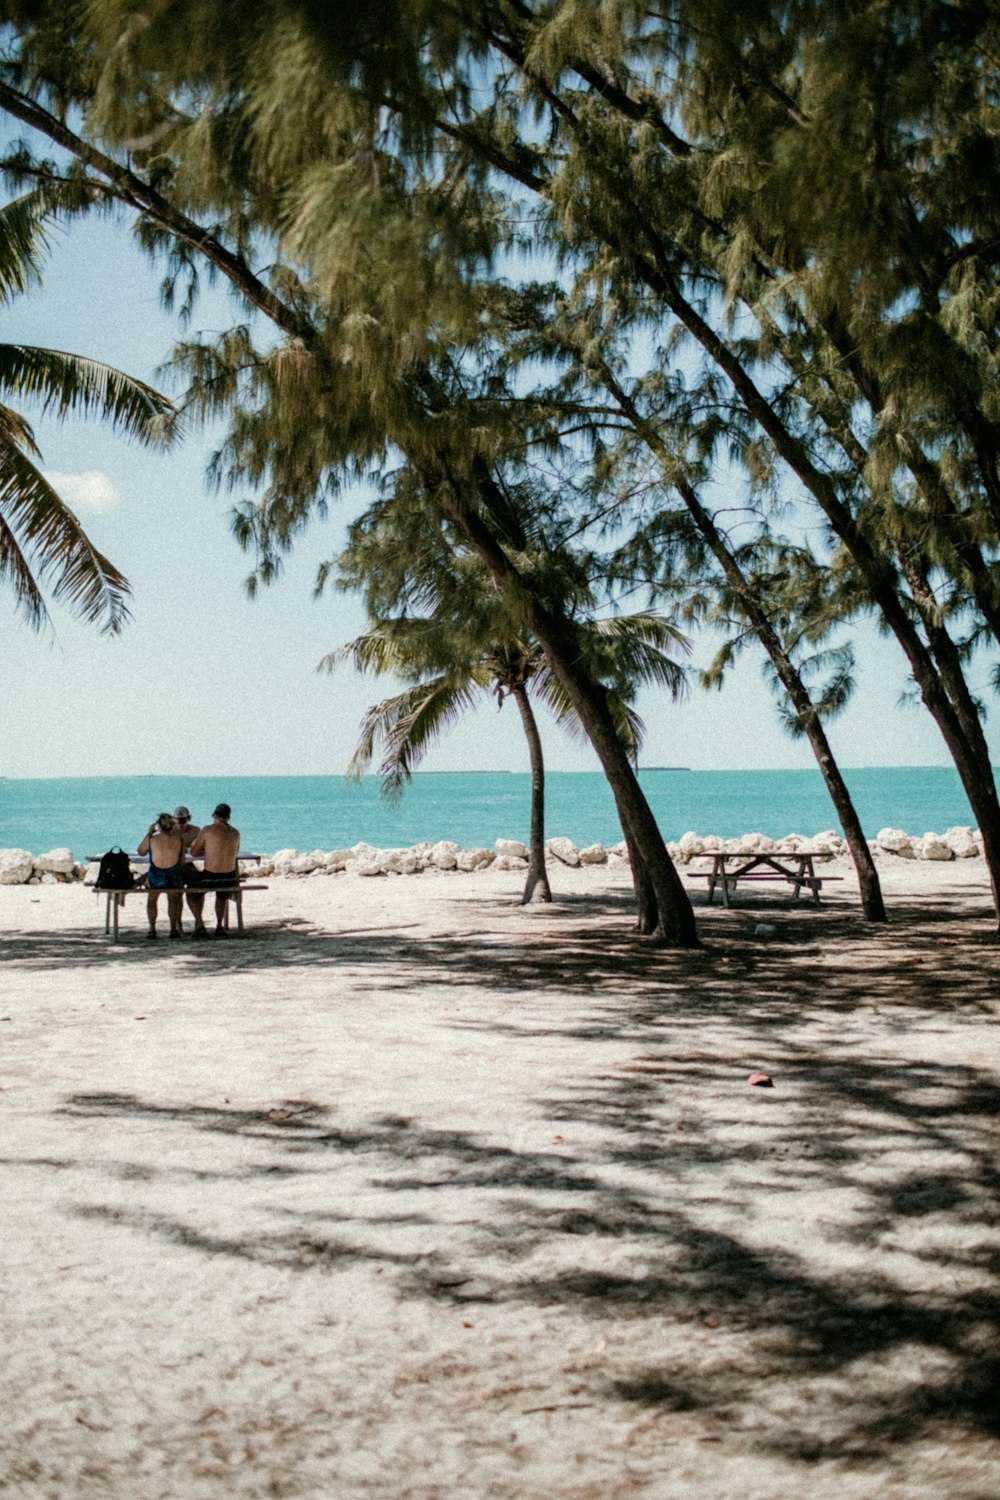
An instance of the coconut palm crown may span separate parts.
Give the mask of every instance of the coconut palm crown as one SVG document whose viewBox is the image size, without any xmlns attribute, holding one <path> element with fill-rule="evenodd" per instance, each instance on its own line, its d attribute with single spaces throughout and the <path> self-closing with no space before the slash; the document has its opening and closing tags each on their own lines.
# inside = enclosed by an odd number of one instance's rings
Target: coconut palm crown
<svg viewBox="0 0 1000 1500">
<path fill-rule="evenodd" d="M 378 676 L 393 674 L 408 684 L 401 691 L 371 706 L 363 716 L 359 741 L 348 767 L 348 776 L 361 777 L 381 749 L 379 765 L 383 794 L 398 798 L 419 761 L 437 738 L 486 692 L 495 696 L 500 707 L 508 696 L 516 701 L 529 748 L 532 777 L 532 798 L 529 872 L 522 902 L 527 903 L 538 886 L 542 899 L 550 899 L 544 860 L 544 769 L 541 740 L 530 697 L 544 703 L 555 719 L 572 733 L 582 733 L 569 697 L 538 643 L 512 620 L 500 596 L 476 559 L 439 550 L 433 579 L 425 571 L 420 593 L 428 612 L 419 615 L 403 612 L 374 619 L 366 632 L 324 657 L 318 670 L 331 671 L 348 660 L 361 672 Z M 597 680 L 602 683 L 623 744 L 636 758 L 645 728 L 631 701 L 641 685 L 661 685 L 678 697 L 686 686 L 683 667 L 667 653 L 687 646 L 686 638 L 660 614 L 650 611 L 601 618 L 582 612 L 577 621 L 580 645 Z M 359 582 L 349 551 L 343 560 L 345 580 Z M 364 540 L 365 567 L 372 567 L 372 533 Z"/>
<path fill-rule="evenodd" d="M 0 581 L 12 588 L 15 604 L 31 628 L 40 629 L 49 622 L 46 593 L 87 623 L 102 623 L 103 633 L 118 634 L 129 617 L 127 602 L 130 591 L 126 577 L 92 544 L 79 520 L 40 470 L 41 456 L 30 424 L 7 400 L 30 401 L 46 416 L 95 415 L 109 422 L 115 431 L 150 445 L 166 445 L 176 432 L 176 408 L 150 386 L 105 363 L 63 351 L 12 343 L 0 344 Z M 42 196 L 32 193 L 0 208 L 0 303 L 6 303 L 40 279 L 40 260 L 48 242 L 51 220 Z"/>
</svg>

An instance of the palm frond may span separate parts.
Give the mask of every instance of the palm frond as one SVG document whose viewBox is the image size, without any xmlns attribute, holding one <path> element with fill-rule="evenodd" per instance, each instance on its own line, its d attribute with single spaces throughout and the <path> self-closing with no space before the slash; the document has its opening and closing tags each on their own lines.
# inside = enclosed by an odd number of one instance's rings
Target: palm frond
<svg viewBox="0 0 1000 1500">
<path fill-rule="evenodd" d="M 38 631 L 47 623 L 49 618 L 43 597 L 35 580 L 31 567 L 20 546 L 17 538 L 0 509 L 0 583 L 8 582 L 13 589 L 16 608 L 22 611 L 30 627 Z"/>
<path fill-rule="evenodd" d="M 0 445 L 15 448 L 27 453 L 36 458 L 40 458 L 41 454 L 34 437 L 34 432 L 26 418 L 9 406 L 0 403 Z"/>
<path fill-rule="evenodd" d="M 39 190 L 25 194 L 0 207 L 0 303 L 6 303 L 39 281 L 41 256 L 49 246 L 51 226 L 50 206 L 44 192 Z"/>
<path fill-rule="evenodd" d="M 413 770 L 435 739 L 475 702 L 475 689 L 461 676 L 444 674 L 436 678 L 416 684 L 368 709 L 363 717 L 359 741 L 348 767 L 348 777 L 358 780 L 370 764 L 380 743 L 383 748 L 379 771 L 382 795 L 395 799 L 399 797 Z"/>
<path fill-rule="evenodd" d="M 0 344 L 0 388 L 4 393 L 37 402 L 42 413 L 62 419 L 70 415 L 94 415 L 110 422 L 115 430 L 151 446 L 168 446 L 179 430 L 179 416 L 173 404 L 151 386 L 103 362 L 57 350 L 14 344 Z"/>
<path fill-rule="evenodd" d="M 103 633 L 118 634 L 130 616 L 126 604 L 130 591 L 126 578 L 93 546 L 76 517 L 28 457 L 15 448 L 0 446 L 0 513 L 8 537 L 16 538 L 16 550 L 0 549 L 0 575 L 12 581 L 19 605 L 27 611 L 30 622 L 37 628 L 47 619 L 32 600 L 41 587 L 50 586 L 54 600 L 67 605 L 87 624 L 104 620 Z M 24 564 L 34 573 L 32 585 L 28 588 L 24 577 Z"/>
</svg>

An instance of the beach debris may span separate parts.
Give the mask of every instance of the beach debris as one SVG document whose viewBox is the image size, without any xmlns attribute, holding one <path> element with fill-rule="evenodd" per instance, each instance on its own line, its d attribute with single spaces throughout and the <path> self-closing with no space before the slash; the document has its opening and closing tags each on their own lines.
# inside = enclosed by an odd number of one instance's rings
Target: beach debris
<svg viewBox="0 0 1000 1500">
<path fill-rule="evenodd" d="M 754 928 L 754 935 L 757 937 L 769 937 L 775 934 L 776 928 L 773 924 L 765 923 L 757 923 Z"/>
<path fill-rule="evenodd" d="M 748 1085 L 756 1087 L 774 1088 L 773 1080 L 770 1076 L 762 1072 L 753 1072 L 749 1077 L 747 1081 Z"/>
</svg>

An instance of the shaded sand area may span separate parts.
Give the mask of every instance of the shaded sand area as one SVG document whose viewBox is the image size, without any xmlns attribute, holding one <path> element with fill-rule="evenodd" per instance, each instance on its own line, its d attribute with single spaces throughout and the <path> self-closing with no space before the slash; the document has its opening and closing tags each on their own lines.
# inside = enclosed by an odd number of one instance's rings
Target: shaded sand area
<svg viewBox="0 0 1000 1500">
<path fill-rule="evenodd" d="M 849 879 L 819 908 L 756 895 L 730 911 L 700 907 L 704 951 L 663 954 L 634 941 L 626 872 L 557 870 L 555 906 L 519 909 L 517 874 L 280 880 L 246 901 L 250 933 L 225 943 L 145 944 L 141 903 L 130 902 L 119 947 L 104 942 L 95 896 L 73 886 L 0 888 L 0 1086 L 4 1293 L 0 1310 L 0 1494 L 33 1500 L 459 1499 L 606 1500 L 610 1497 L 992 1500 L 1000 1493 L 1000 992 L 983 865 L 972 862 L 883 866 L 894 925 L 873 936 L 861 923 Z M 747 1086 L 756 1069 L 773 1076 L 773 1089 Z"/>
</svg>

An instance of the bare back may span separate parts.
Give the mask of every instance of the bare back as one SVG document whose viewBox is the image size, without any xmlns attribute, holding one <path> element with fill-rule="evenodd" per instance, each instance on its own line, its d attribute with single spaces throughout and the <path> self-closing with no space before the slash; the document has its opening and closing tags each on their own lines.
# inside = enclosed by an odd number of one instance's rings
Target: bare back
<svg viewBox="0 0 1000 1500">
<path fill-rule="evenodd" d="M 229 874 L 235 870 L 240 843 L 239 831 L 225 823 L 216 822 L 203 828 L 191 848 L 193 858 L 203 858 L 206 872 L 217 874 Z"/>
<path fill-rule="evenodd" d="M 180 862 L 183 851 L 183 842 L 178 833 L 160 833 L 145 836 L 138 848 L 138 854 L 149 854 L 153 865 L 161 869 L 170 869 Z"/>
</svg>

